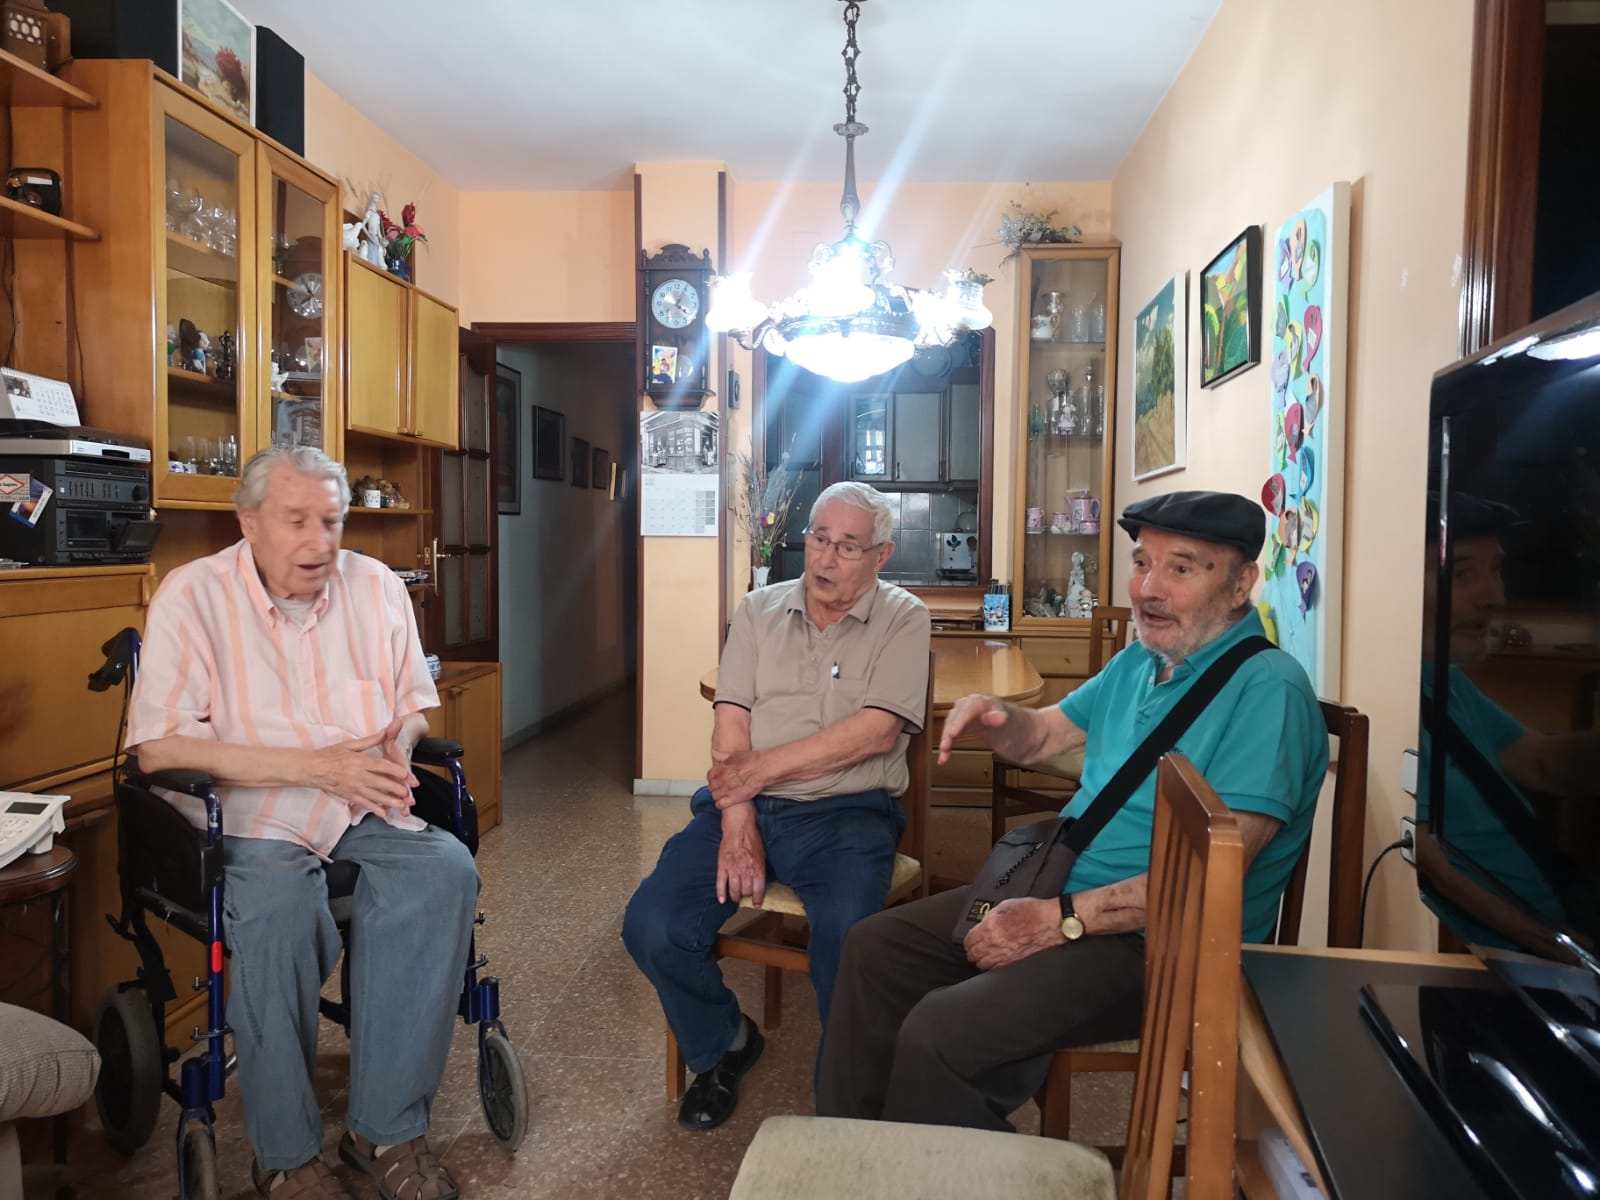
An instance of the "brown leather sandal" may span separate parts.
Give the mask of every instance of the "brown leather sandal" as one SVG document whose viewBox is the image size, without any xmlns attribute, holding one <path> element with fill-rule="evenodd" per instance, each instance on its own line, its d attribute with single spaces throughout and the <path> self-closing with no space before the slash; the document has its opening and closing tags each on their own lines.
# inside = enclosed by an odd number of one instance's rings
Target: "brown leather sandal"
<svg viewBox="0 0 1600 1200">
<path fill-rule="evenodd" d="M 374 1144 L 347 1131 L 339 1143 L 339 1155 L 344 1161 L 372 1175 L 377 1183 L 381 1200 L 459 1200 L 460 1193 L 439 1157 L 428 1147 L 425 1135 L 392 1146 L 374 1158 Z"/>
<path fill-rule="evenodd" d="M 349 1192 L 319 1156 L 292 1170 L 265 1171 L 253 1159 L 251 1166 L 252 1181 L 258 1192 L 275 1200 L 353 1200 Z"/>
</svg>

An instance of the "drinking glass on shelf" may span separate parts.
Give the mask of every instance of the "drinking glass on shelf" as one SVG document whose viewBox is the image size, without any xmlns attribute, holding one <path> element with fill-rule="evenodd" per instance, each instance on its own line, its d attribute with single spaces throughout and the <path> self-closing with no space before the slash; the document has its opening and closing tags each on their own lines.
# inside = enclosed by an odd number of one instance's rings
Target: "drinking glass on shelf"
<svg viewBox="0 0 1600 1200">
<path fill-rule="evenodd" d="M 1106 304 L 1101 300 L 1096 299 L 1090 310 L 1091 340 L 1095 342 L 1104 342 L 1106 335 Z"/>
<path fill-rule="evenodd" d="M 1068 340 L 1075 342 L 1089 342 L 1091 329 L 1089 308 L 1085 305 L 1076 305 L 1071 308 L 1070 331 Z"/>
</svg>

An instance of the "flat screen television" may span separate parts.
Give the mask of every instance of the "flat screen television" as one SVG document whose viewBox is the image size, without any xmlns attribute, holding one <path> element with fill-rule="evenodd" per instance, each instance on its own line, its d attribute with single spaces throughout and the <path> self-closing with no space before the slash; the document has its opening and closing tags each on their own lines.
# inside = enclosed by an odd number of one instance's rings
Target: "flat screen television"
<svg viewBox="0 0 1600 1200">
<path fill-rule="evenodd" d="M 1363 995 L 1363 1010 L 1405 1078 L 1492 1193 L 1521 1199 L 1600 1195 L 1600 739 L 1595 725 L 1600 678 L 1600 297 L 1599 293 L 1435 375 L 1430 398 L 1419 735 L 1417 873 L 1422 900 L 1489 968 L 1486 987 L 1372 986 Z"/>
</svg>

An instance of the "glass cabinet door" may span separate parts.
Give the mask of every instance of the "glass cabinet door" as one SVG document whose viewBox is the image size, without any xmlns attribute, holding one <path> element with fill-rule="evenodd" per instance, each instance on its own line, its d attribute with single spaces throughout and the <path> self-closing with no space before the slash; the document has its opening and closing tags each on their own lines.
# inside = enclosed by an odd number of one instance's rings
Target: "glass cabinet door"
<svg viewBox="0 0 1600 1200">
<path fill-rule="evenodd" d="M 888 478 L 888 417 L 889 395 L 853 395 L 850 404 L 850 417 L 847 440 L 849 478 L 861 480 L 882 480 Z"/>
<path fill-rule="evenodd" d="M 157 323 L 165 329 L 165 361 L 159 365 L 157 444 L 153 449 L 157 499 L 230 502 L 241 463 L 254 448 L 254 432 L 245 420 L 248 371 L 253 367 L 255 302 L 253 293 L 254 139 L 182 97 L 159 88 L 155 114 L 159 177 L 164 181 L 165 234 L 156 238 Z"/>
<path fill-rule="evenodd" d="M 311 446 L 337 456 L 340 421 L 335 407 L 340 349 L 338 266 L 339 238 L 338 188 L 265 145 L 261 149 L 257 261 L 261 280 L 262 334 L 260 437 L 262 445 Z"/>
<path fill-rule="evenodd" d="M 1105 561 L 1113 518 L 1109 488 L 1115 394 L 1107 369 L 1115 363 L 1115 261 L 1106 251 L 1027 251 L 1022 340 L 1019 423 L 1020 521 L 1020 574 L 1014 603 L 1022 618 L 1065 619 L 1089 617 L 1096 603 L 1106 603 L 1111 570 Z"/>
</svg>

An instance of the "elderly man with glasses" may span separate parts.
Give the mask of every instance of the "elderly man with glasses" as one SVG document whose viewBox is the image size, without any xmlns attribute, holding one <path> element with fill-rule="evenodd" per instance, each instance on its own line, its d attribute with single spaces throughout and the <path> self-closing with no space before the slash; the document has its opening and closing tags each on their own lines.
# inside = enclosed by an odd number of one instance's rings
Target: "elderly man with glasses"
<svg viewBox="0 0 1600 1200">
<path fill-rule="evenodd" d="M 718 929 L 746 896 L 759 905 L 769 878 L 789 885 L 804 903 L 810 923 L 810 972 L 824 1026 L 845 935 L 856 921 L 883 908 L 904 819 L 896 798 L 908 787 L 907 743 L 924 719 L 930 628 L 929 611 L 915 596 L 877 578 L 893 551 L 890 508 L 882 495 L 867 485 L 843 481 L 824 490 L 811 509 L 803 576 L 750 592 L 734 616 L 720 664 L 707 785 L 694 794 L 689 825 L 665 844 L 655 870 L 640 884 L 626 911 L 622 935 L 630 954 L 657 990 L 668 1022 L 695 1077 L 679 1110 L 679 1125 L 699 1132 L 713 1129 L 733 1115 L 740 1077 L 760 1058 L 764 1038 L 725 983 L 711 952 Z"/>
</svg>

